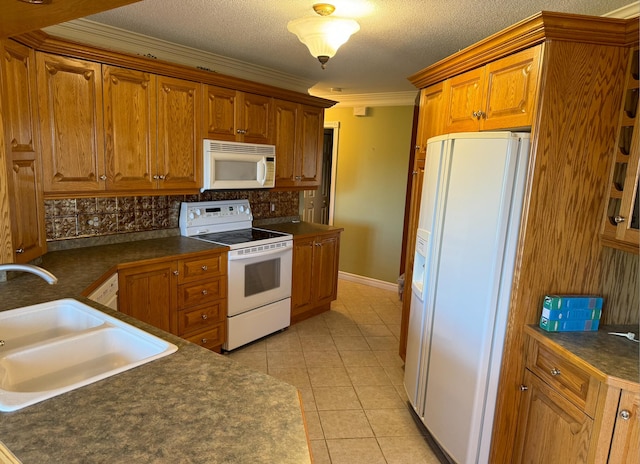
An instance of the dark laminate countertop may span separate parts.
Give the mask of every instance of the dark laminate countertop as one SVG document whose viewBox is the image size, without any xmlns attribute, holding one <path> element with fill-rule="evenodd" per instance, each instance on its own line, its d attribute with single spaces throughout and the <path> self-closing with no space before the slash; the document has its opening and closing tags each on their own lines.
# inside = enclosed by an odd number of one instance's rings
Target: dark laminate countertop
<svg viewBox="0 0 640 464">
<path fill-rule="evenodd" d="M 640 344 L 619 336 L 609 335 L 609 332 L 634 332 L 638 338 L 638 325 L 611 325 L 609 326 L 601 326 L 598 331 L 575 332 L 547 332 L 536 326 L 526 326 L 526 332 L 544 343 L 552 343 L 561 349 L 578 357 L 601 373 L 607 383 L 640 392 Z"/>
<path fill-rule="evenodd" d="M 179 350 L 171 355 L 103 380 L 12 413 L 0 413 L 0 441 L 24 463 L 115 463 L 124 462 L 147 463 L 263 463 L 298 464 L 311 463 L 297 389 L 270 376 L 251 370 L 225 357 L 199 347 L 79 296 L 82 291 L 118 264 L 203 252 L 217 247 L 213 244 L 181 237 L 169 238 L 52 252 L 43 257 L 42 267 L 52 271 L 59 279 L 59 285 L 50 286 L 36 276 L 24 274 L 0 284 L 0 309 L 7 309 L 67 297 L 73 297 L 179 345 Z"/>
<path fill-rule="evenodd" d="M 291 234 L 297 237 L 313 236 L 319 234 L 324 233 L 339 232 L 344 230 L 343 228 L 327 225 L 304 222 L 283 222 L 281 223 L 272 223 L 256 227 L 259 227 Z"/>
</svg>

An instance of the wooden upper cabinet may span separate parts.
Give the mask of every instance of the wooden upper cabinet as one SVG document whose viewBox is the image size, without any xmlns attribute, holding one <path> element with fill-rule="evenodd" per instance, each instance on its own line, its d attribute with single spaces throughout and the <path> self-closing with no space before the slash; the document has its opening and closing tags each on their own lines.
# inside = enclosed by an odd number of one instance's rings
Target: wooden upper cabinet
<svg viewBox="0 0 640 464">
<path fill-rule="evenodd" d="M 41 132 L 43 171 L 43 184 L 45 192 L 62 192 L 66 191 L 89 192 L 104 190 L 106 178 L 104 156 L 101 67 L 99 63 L 36 52 L 38 100 L 38 113 Z"/>
<path fill-rule="evenodd" d="M 316 188 L 320 185 L 321 177 L 324 124 L 324 109 L 280 100 L 275 100 L 273 105 L 274 109 L 274 143 L 276 147 L 276 187 L 299 188 Z"/>
<path fill-rule="evenodd" d="M 272 98 L 209 85 L 207 86 L 205 107 L 206 115 L 206 134 L 209 139 L 266 144 L 271 143 L 271 112 Z"/>
<path fill-rule="evenodd" d="M 156 174 L 160 188 L 169 189 L 195 189 L 201 186 L 201 158 L 202 148 L 200 132 L 201 122 L 201 84 L 194 82 L 173 78 L 158 76 L 158 135 L 158 151 Z"/>
<path fill-rule="evenodd" d="M 324 114 L 324 109 L 315 107 L 303 106 L 301 114 L 301 124 L 302 148 L 300 166 L 299 183 L 308 186 L 319 186 L 321 173 L 323 148 Z"/>
<path fill-rule="evenodd" d="M 40 164 L 38 157 L 38 129 L 35 119 L 35 95 L 36 91 L 35 68 L 35 54 L 31 49 L 11 41 L 1 41 L 0 46 L 0 53 L 2 57 L 0 98 L 2 99 L 3 117 L 9 178 L 7 183 L 9 192 L 13 261 L 17 263 L 26 263 L 46 253 L 46 242 L 44 224 L 44 205 L 42 199 L 42 190 Z"/>
<path fill-rule="evenodd" d="M 111 190 L 153 189 L 158 182 L 152 178 L 156 173 L 156 76 L 143 72 L 105 65 L 103 69 L 104 101 L 104 122 L 106 161 L 106 188 Z"/>
<path fill-rule="evenodd" d="M 540 66 L 541 46 L 535 46 L 449 79 L 449 91 L 446 108 L 446 118 L 444 132 L 455 132 L 517 128 L 531 126 L 535 107 Z"/>
<path fill-rule="evenodd" d="M 428 139 L 434 136 L 441 135 L 443 132 L 444 121 L 443 112 L 445 100 L 448 95 L 450 85 L 449 81 L 444 81 L 421 90 L 417 132 L 416 137 L 416 158 L 422 160 L 426 159 L 426 149 Z"/>
</svg>

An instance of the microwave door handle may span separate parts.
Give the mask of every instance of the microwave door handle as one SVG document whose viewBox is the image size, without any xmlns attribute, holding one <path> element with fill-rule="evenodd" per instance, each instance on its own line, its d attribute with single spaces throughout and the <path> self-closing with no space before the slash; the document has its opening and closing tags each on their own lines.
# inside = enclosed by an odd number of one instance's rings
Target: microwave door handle
<svg viewBox="0 0 640 464">
<path fill-rule="evenodd" d="M 267 166 L 265 158 L 263 157 L 258 164 L 258 181 L 260 185 L 264 185 L 266 180 L 267 172 Z M 261 175 L 260 174 L 260 170 L 261 172 L 262 170 Z"/>
<path fill-rule="evenodd" d="M 248 255 L 237 255 L 229 254 L 228 259 L 230 261 L 235 261 L 239 260 L 248 259 L 270 255 L 282 253 L 291 249 L 288 247 L 281 248 L 260 252 L 252 253 Z"/>
</svg>

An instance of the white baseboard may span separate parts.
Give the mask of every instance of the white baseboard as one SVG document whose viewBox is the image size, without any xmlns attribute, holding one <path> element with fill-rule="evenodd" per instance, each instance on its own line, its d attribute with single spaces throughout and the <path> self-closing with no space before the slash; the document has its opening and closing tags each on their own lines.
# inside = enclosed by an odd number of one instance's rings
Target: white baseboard
<svg viewBox="0 0 640 464">
<path fill-rule="evenodd" d="M 356 275 L 341 271 L 339 271 L 337 276 L 341 279 L 358 283 L 386 290 L 397 292 L 398 288 L 397 284 L 392 283 L 379 280 L 363 276 Z"/>
</svg>

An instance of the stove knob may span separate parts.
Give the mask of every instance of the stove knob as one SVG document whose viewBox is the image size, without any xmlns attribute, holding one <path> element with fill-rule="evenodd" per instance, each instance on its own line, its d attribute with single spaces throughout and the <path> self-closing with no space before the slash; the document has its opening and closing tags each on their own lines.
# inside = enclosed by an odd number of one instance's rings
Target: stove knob
<svg viewBox="0 0 640 464">
<path fill-rule="evenodd" d="M 239 212 L 242 212 L 240 213 L 244 212 L 245 209 L 244 206 L 239 206 Z"/>
<path fill-rule="evenodd" d="M 193 220 L 195 217 L 194 213 L 192 212 L 190 212 L 188 216 L 190 220 Z"/>
<path fill-rule="evenodd" d="M 199 216 L 201 215 L 201 211 L 199 208 L 195 210 L 195 214 Z"/>
</svg>

